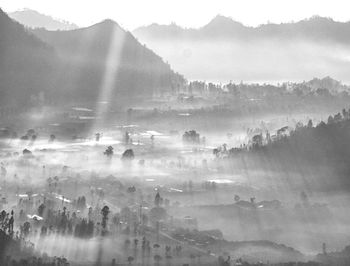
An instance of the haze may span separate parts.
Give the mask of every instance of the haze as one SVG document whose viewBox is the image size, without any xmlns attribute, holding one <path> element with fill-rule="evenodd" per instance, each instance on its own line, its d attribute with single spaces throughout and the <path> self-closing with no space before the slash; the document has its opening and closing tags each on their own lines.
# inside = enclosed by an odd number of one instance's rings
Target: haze
<svg viewBox="0 0 350 266">
<path fill-rule="evenodd" d="M 5 11 L 10 12 L 25 8 L 29 8 L 51 16 L 63 19 L 77 24 L 80 26 L 88 26 L 107 18 L 113 19 L 130 31 L 138 27 L 154 23 L 163 24 L 169 24 L 173 22 L 183 27 L 192 27 L 197 28 L 203 26 L 214 17 L 219 14 L 231 17 L 235 20 L 239 21 L 248 26 L 255 26 L 269 22 L 278 23 L 285 22 L 296 21 L 316 15 L 331 17 L 336 20 L 343 21 L 347 21 L 350 19 L 347 10 L 348 2 L 344 0 L 325 1 L 311 0 L 306 1 L 300 0 L 268 0 L 264 1 L 256 0 L 228 0 L 206 1 L 194 0 L 190 1 L 182 0 L 175 1 L 167 0 L 151 0 L 147 1 L 139 0 L 131 0 L 127 1 L 115 0 L 88 1 L 80 0 L 71 1 L 67 0 L 56 1 L 34 0 L 2 0 L 1 4 Z"/>
<path fill-rule="evenodd" d="M 346 2 L 294 1 L 100 1 L 6 1 L 0 4 L 0 266 L 7 266 L 346 266 L 350 266 L 350 76 L 350 27 Z"/>
</svg>

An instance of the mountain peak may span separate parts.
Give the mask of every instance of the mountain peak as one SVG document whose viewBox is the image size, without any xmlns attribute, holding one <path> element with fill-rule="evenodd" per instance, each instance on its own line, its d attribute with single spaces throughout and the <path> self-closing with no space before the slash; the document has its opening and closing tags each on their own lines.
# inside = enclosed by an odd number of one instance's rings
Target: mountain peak
<svg viewBox="0 0 350 266">
<path fill-rule="evenodd" d="M 104 19 L 106 20 L 102 20 L 102 21 L 91 26 L 89 27 L 97 27 L 103 29 L 109 30 L 118 29 L 122 29 L 118 23 L 111 19 Z"/>
<path fill-rule="evenodd" d="M 219 15 L 217 15 L 210 21 L 213 22 L 231 22 L 233 21 L 232 18 L 218 14 Z"/>
<path fill-rule="evenodd" d="M 112 26 L 118 25 L 118 23 L 111 19 L 106 19 L 100 22 L 100 23 L 104 25 L 114 25 Z"/>
<path fill-rule="evenodd" d="M 219 14 L 215 17 L 205 26 L 203 27 L 229 27 L 236 26 L 243 27 L 243 24 L 234 20 L 230 17 L 227 17 Z"/>
</svg>

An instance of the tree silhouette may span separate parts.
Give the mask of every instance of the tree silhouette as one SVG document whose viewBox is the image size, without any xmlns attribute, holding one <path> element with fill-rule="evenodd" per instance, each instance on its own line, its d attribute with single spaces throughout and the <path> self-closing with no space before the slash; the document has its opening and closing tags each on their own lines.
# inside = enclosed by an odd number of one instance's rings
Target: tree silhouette
<svg viewBox="0 0 350 266">
<path fill-rule="evenodd" d="M 122 159 L 125 160 L 133 160 L 135 156 L 134 157 L 134 153 L 132 149 L 127 149 L 127 151 L 126 149 L 122 155 Z"/>
<path fill-rule="evenodd" d="M 104 153 L 104 155 L 105 155 L 110 158 L 112 157 L 114 153 L 113 148 L 112 146 L 108 146 Z"/>
<path fill-rule="evenodd" d="M 103 207 L 101 211 L 102 217 L 102 235 L 106 235 L 107 233 L 107 227 L 108 215 L 110 211 L 108 206 L 107 205 Z"/>
</svg>

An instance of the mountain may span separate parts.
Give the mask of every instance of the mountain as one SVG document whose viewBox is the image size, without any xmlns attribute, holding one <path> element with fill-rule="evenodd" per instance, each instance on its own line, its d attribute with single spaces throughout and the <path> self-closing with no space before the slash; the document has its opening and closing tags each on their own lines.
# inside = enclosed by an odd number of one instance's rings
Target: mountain
<svg viewBox="0 0 350 266">
<path fill-rule="evenodd" d="M 26 26 L 26 27 L 35 28 L 44 28 L 48 30 L 69 30 L 76 29 L 79 27 L 78 26 L 72 23 L 66 21 L 55 19 L 50 16 L 42 14 L 34 10 L 28 9 L 25 9 L 13 12 L 12 12 L 8 14 L 11 18 Z"/>
<path fill-rule="evenodd" d="M 39 95 L 41 91 L 50 90 L 52 85 L 51 80 L 52 71 L 56 63 L 56 56 L 53 48 L 41 41 L 36 37 L 28 32 L 22 25 L 12 20 L 0 9 L 0 31 L 1 33 L 0 44 L 0 102 L 2 107 L 7 106 L 14 106 L 19 108 L 29 101 L 32 95 Z"/>
<path fill-rule="evenodd" d="M 0 10 L 0 28 L 3 38 L 0 39 L 0 87 L 1 99 L 2 103 L 29 104 L 31 99 L 44 99 L 46 103 L 57 104 L 83 102 L 93 104 L 102 99 L 107 99 L 111 104 L 116 102 L 126 104 L 149 98 L 153 96 L 154 91 L 161 92 L 169 91 L 180 82 L 184 81 L 183 77 L 173 72 L 169 65 L 153 52 L 142 45 L 128 32 L 124 31 L 117 23 L 107 20 L 90 27 L 68 31 L 48 31 L 44 29 L 38 29 L 29 31 L 20 24 L 9 18 L 4 12 Z"/>
<path fill-rule="evenodd" d="M 125 31 L 115 22 L 111 20 L 107 20 L 89 27 L 70 31 L 49 31 L 42 29 L 35 29 L 31 31 L 43 41 L 54 47 L 60 60 L 63 64 L 63 68 L 60 70 L 62 78 L 61 89 L 69 94 L 79 93 L 84 87 L 84 94 L 78 97 L 96 99 L 104 87 L 113 87 L 108 96 L 114 98 L 123 97 L 131 99 L 134 97 L 143 98 L 152 96 L 155 90 L 170 91 L 171 87 L 179 82 L 183 82 L 182 76 L 174 73 L 168 64 L 164 63 L 162 59 L 153 52 L 141 44 L 133 37 L 131 33 Z M 73 75 L 75 77 L 70 80 L 66 78 Z"/>
<path fill-rule="evenodd" d="M 233 40 L 249 40 L 268 39 L 272 38 L 279 39 L 287 39 L 289 40 L 301 38 L 309 40 L 329 42 L 333 41 L 345 44 L 349 44 L 350 40 L 350 22 L 338 22 L 328 18 L 316 16 L 298 22 L 294 22 L 277 24 L 265 24 L 255 27 L 249 27 L 228 17 L 218 15 L 207 24 L 197 29 L 192 28 L 186 29 L 174 24 L 166 25 L 151 24 L 151 25 L 138 28 L 133 31 L 134 35 L 140 38 L 153 38 L 151 39 L 163 38 L 165 34 L 168 37 L 176 39 L 176 37 L 180 36 L 187 39 L 210 39 L 214 37 L 226 40 L 230 39 Z"/>
<path fill-rule="evenodd" d="M 220 37 L 229 37 L 242 36 L 245 34 L 249 33 L 250 29 L 246 27 L 242 24 L 233 20 L 230 18 L 218 15 L 213 19 L 208 24 L 201 28 L 199 32 L 198 32 L 201 37 L 213 36 Z"/>
<path fill-rule="evenodd" d="M 333 76 L 341 80 L 350 81 L 346 71 L 350 64 L 349 56 L 350 50 L 350 22 L 338 22 L 328 18 L 316 16 L 297 22 L 274 24 L 266 24 L 255 27 L 248 27 L 230 18 L 222 16 L 215 16 L 208 24 L 196 29 L 188 29 L 175 25 L 160 25 L 154 24 L 136 29 L 132 32 L 138 39 L 156 52 L 182 73 L 191 79 L 206 80 L 220 82 L 226 82 L 230 80 L 256 82 L 271 82 L 308 80 L 315 76 Z"/>
</svg>

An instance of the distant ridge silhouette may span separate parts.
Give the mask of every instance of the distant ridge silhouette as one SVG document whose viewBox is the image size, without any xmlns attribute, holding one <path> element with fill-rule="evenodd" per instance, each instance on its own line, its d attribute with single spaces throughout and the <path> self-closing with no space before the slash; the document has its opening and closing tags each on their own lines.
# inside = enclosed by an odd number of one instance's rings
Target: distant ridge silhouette
<svg viewBox="0 0 350 266">
<path fill-rule="evenodd" d="M 73 23 L 68 22 L 66 21 L 55 19 L 50 16 L 42 14 L 34 10 L 30 9 L 22 9 L 24 10 L 19 10 L 8 14 L 10 17 L 27 27 L 34 28 L 44 28 L 48 30 L 70 30 L 78 28 L 78 26 Z"/>
</svg>

